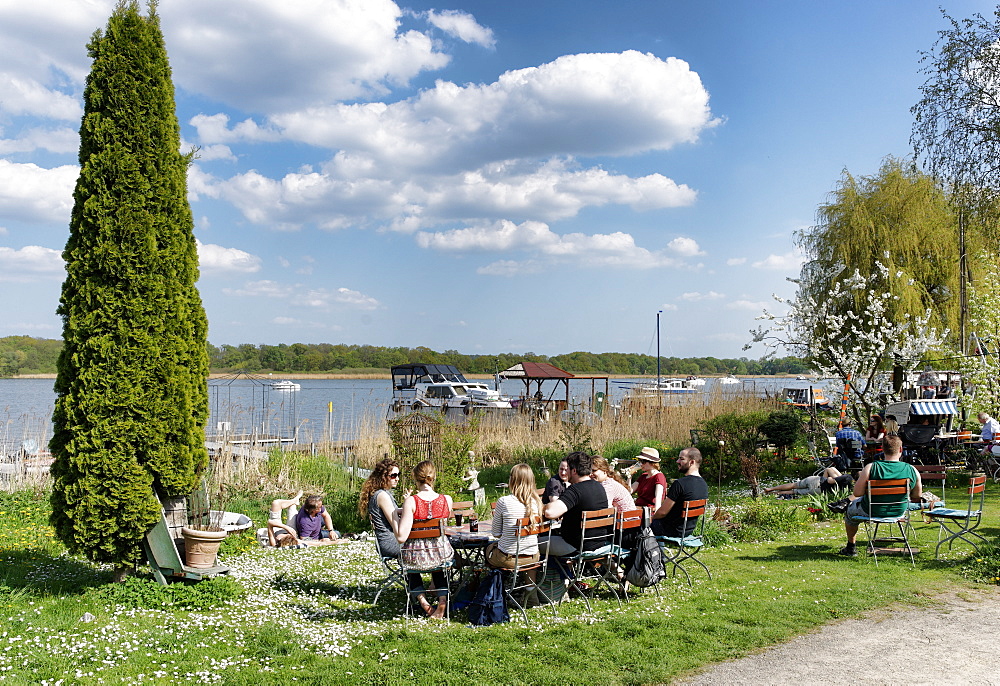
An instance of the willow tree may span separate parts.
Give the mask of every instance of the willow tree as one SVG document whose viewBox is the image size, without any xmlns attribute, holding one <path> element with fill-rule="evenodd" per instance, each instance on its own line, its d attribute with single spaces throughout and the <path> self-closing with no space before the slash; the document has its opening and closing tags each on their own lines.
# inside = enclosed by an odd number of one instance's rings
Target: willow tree
<svg viewBox="0 0 1000 686">
<path fill-rule="evenodd" d="M 798 233 L 798 240 L 808 259 L 800 275 L 800 285 L 805 294 L 820 302 L 832 291 L 834 275 L 858 273 L 892 296 L 887 304 L 889 321 L 900 321 L 904 315 L 921 316 L 930 308 L 931 322 L 940 330 L 959 331 L 959 268 L 960 246 L 957 238 L 956 217 L 948 196 L 931 176 L 921 172 L 905 161 L 890 157 L 885 159 L 877 174 L 870 176 L 855 176 L 845 170 L 836 188 L 817 210 L 817 224 Z M 862 291 L 855 291 L 853 299 L 839 304 L 843 307 L 863 308 L 867 297 Z M 973 245 L 984 245 L 982 234 L 969 234 Z M 884 273 L 892 273 L 893 279 L 881 278 Z"/>
<path fill-rule="evenodd" d="M 207 390 L 206 318 L 195 284 L 198 274 L 192 216 L 186 197 L 187 156 L 181 154 L 171 73 L 154 3 L 143 17 L 135 1 L 122 1 L 115 8 L 104 31 L 96 31 L 87 47 L 93 64 L 84 91 L 85 109 L 80 131 L 80 173 L 75 188 L 69 236 L 63 255 L 67 273 L 58 310 L 63 320 L 64 347 L 59 359 L 54 412 L 52 522 L 60 539 L 74 552 L 123 568 L 139 559 L 141 539 L 160 517 L 157 497 L 191 493 L 207 460 L 203 432 L 208 413 Z"/>
</svg>

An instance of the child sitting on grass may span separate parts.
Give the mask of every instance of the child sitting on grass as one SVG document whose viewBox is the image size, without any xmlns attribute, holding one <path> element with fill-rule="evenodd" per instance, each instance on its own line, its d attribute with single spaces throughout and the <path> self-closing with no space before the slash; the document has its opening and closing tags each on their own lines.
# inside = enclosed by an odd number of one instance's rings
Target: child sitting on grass
<svg viewBox="0 0 1000 686">
<path fill-rule="evenodd" d="M 333 527 L 331 518 L 323 505 L 322 497 L 315 495 L 308 496 L 301 511 L 298 506 L 303 494 L 300 490 L 297 495 L 290 499 L 274 499 L 271 504 L 267 526 L 267 534 L 268 544 L 273 547 L 293 547 L 297 548 L 341 542 L 340 534 Z M 288 516 L 283 521 L 282 514 L 287 508 Z"/>
</svg>

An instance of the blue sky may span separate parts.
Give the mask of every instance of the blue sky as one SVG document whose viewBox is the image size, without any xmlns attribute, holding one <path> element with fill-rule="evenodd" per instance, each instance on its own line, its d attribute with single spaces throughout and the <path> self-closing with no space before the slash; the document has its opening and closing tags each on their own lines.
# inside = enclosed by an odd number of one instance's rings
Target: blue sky
<svg viewBox="0 0 1000 686">
<path fill-rule="evenodd" d="M 467 353 L 652 352 L 655 312 L 662 310 L 662 353 L 680 356 L 741 357 L 748 330 L 773 293 L 789 296 L 800 264 L 792 233 L 808 224 L 843 172 L 874 174 L 884 156 L 909 154 L 910 106 L 918 100 L 919 56 L 945 27 L 938 6 L 957 17 L 991 13 L 996 5 L 974 1 L 870 0 L 865 2 L 606 0 L 429 3 L 374 0 L 161 0 L 159 9 L 177 89 L 178 114 L 185 146 L 201 146 L 188 180 L 202 272 L 199 287 L 208 313 L 212 343 L 331 342 L 452 349 Z M 73 185 L 88 36 L 105 22 L 114 0 L 0 1 L 0 335 L 60 336 L 57 307 Z"/>
</svg>

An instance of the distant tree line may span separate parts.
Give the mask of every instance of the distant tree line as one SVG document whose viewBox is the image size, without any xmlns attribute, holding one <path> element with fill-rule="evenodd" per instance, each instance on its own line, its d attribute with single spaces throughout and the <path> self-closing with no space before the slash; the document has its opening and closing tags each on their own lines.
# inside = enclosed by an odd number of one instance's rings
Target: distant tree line
<svg viewBox="0 0 1000 686">
<path fill-rule="evenodd" d="M 8 377 L 18 374 L 49 373 L 55 373 L 58 356 L 62 348 L 62 341 L 58 340 L 35 338 L 27 336 L 11 336 L 0 338 L 0 377 Z"/>
<path fill-rule="evenodd" d="M 574 373 L 639 374 L 656 374 L 656 357 L 642 354 L 576 352 L 553 356 L 540 355 L 529 352 L 521 354 L 509 353 L 482 355 L 466 355 L 454 350 L 438 352 L 422 346 L 413 348 L 361 345 L 296 343 L 289 345 L 208 345 L 212 370 L 243 370 L 251 372 L 333 372 L 375 370 L 386 370 L 395 365 L 411 363 L 437 363 L 454 365 L 464 372 L 475 374 L 491 374 L 520 362 L 546 362 Z M 661 357 L 661 373 L 665 375 L 716 374 L 727 373 L 756 375 L 760 374 L 805 373 L 808 369 L 800 359 L 792 357 L 758 360 L 705 357 L 701 358 Z"/>
<path fill-rule="evenodd" d="M 656 356 L 628 353 L 600 353 L 576 352 L 554 356 L 507 353 L 484 355 L 466 355 L 454 350 L 438 352 L 425 347 L 387 347 L 364 345 L 294 343 L 273 345 L 207 345 L 211 371 L 284 372 L 344 372 L 385 371 L 395 365 L 410 363 L 437 363 L 454 365 L 464 372 L 474 374 L 491 374 L 520 362 L 548 362 L 570 372 L 621 375 L 639 374 L 656 375 Z M 661 374 L 677 376 L 732 373 L 740 375 L 801 374 L 809 371 L 804 362 L 795 356 L 758 360 L 708 357 L 700 358 L 661 357 Z M 0 337 L 0 376 L 36 373 L 55 373 L 57 359 L 62 346 L 62 341 L 21 336 Z"/>
</svg>

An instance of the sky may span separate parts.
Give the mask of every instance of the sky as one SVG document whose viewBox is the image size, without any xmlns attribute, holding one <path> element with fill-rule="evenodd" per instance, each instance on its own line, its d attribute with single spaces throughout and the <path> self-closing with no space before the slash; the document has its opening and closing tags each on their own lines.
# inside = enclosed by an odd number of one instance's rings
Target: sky
<svg viewBox="0 0 1000 686">
<path fill-rule="evenodd" d="M 438 3 L 372 0 L 160 0 L 158 10 L 173 71 L 183 150 L 199 149 L 187 179 L 202 272 L 198 285 L 209 319 L 209 340 L 215 344 L 340 343 L 456 350 L 467 354 L 601 352 L 655 353 L 656 314 L 660 313 L 660 354 L 683 357 L 760 357 L 764 349 L 741 350 L 764 307 L 774 309 L 773 293 L 791 297 L 801 262 L 794 233 L 808 226 L 843 174 L 874 175 L 885 156 L 910 154 L 911 106 L 919 99 L 921 57 L 947 25 L 938 6 L 957 18 L 994 12 L 994 3 L 969 0 L 842 0 L 826 3 L 791 0 L 573 0 Z M 89 36 L 105 25 L 115 0 L 0 0 L 0 334 L 60 338 L 58 304 L 74 182 Z"/>
</svg>

